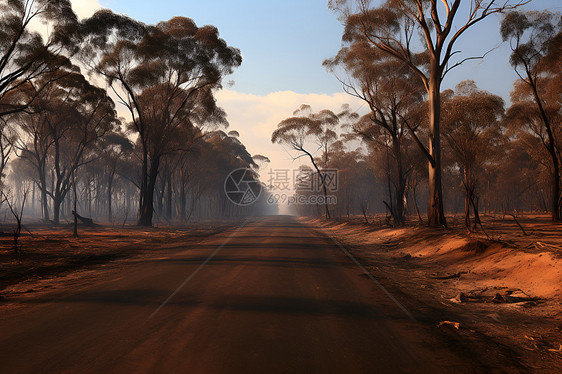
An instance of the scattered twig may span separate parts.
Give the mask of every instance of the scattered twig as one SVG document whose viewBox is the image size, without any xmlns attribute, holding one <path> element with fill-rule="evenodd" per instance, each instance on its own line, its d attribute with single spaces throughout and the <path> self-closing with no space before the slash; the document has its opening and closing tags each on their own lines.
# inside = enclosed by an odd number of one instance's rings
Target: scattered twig
<svg viewBox="0 0 562 374">
<path fill-rule="evenodd" d="M 440 323 L 439 321 L 438 327 L 445 326 L 443 325 L 448 325 L 453 327 L 458 330 L 459 330 L 461 326 L 460 327 L 460 322 L 446 321 L 441 321 Z"/>
<path fill-rule="evenodd" d="M 558 349 L 548 349 L 548 351 L 553 352 L 562 353 L 562 344 L 561 344 Z"/>
<path fill-rule="evenodd" d="M 533 246 L 538 249 L 544 248 L 548 249 L 549 248 L 553 248 L 558 250 L 562 250 L 562 247 L 554 245 L 555 244 L 550 244 L 539 242 L 538 241 L 536 242 L 531 244 L 531 246 Z M 539 248 L 540 247 L 542 248 Z"/>
</svg>

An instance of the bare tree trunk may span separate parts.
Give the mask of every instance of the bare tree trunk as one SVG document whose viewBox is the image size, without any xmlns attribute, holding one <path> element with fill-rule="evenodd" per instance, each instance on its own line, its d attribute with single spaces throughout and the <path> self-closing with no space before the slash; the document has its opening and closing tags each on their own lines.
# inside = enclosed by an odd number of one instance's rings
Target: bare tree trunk
<svg viewBox="0 0 562 374">
<path fill-rule="evenodd" d="M 152 212 L 150 212 L 150 218 L 147 216 L 149 215 L 148 211 L 153 209 L 147 206 L 148 202 L 146 200 L 148 193 L 147 194 L 148 186 L 148 154 L 146 145 L 143 141 L 141 144 L 142 145 L 143 157 L 142 163 L 141 180 L 139 192 L 139 210 L 137 224 L 140 226 L 152 226 Z M 152 207 L 152 200 L 150 204 Z"/>
<path fill-rule="evenodd" d="M 416 193 L 416 185 L 414 185 L 412 186 L 412 190 L 414 205 L 419 221 L 420 224 L 423 224 L 423 220 L 420 213 L 417 202 Z"/>
<path fill-rule="evenodd" d="M 395 196 L 393 205 L 394 211 L 392 214 L 396 225 L 400 225 L 404 223 L 404 197 L 406 186 L 406 179 L 404 178 L 404 174 L 402 164 L 402 158 L 400 146 L 400 142 L 396 136 L 392 136 L 393 145 L 393 149 L 394 157 L 396 161 L 396 167 L 397 179 L 395 192 Z"/>
<path fill-rule="evenodd" d="M 482 228 L 482 223 L 480 219 L 478 206 L 479 204 L 479 197 L 475 196 L 473 192 L 471 199 L 474 215 L 474 224 L 473 228 L 476 229 L 477 225 L 480 225 Z"/>
<path fill-rule="evenodd" d="M 181 180 L 184 176 L 180 176 L 181 183 L 180 190 L 180 195 L 179 202 L 180 206 L 179 215 L 182 221 L 186 221 L 186 192 L 185 183 Z"/>
<path fill-rule="evenodd" d="M 36 184 L 32 182 L 32 196 L 31 203 L 32 215 L 35 216 L 36 214 L 35 198 L 36 192 Z"/>
<path fill-rule="evenodd" d="M 41 197 L 42 205 L 43 221 L 48 222 L 50 218 L 49 213 L 49 209 L 47 197 L 46 189 L 43 185 L 41 188 Z"/>
<path fill-rule="evenodd" d="M 144 193 L 142 197 L 142 203 L 140 209 L 138 223 L 139 226 L 152 226 L 152 222 L 154 210 L 153 201 L 154 203 L 154 194 L 155 186 L 157 178 L 159 165 L 159 160 L 160 159 L 156 158 L 151 161 L 150 173 L 148 175 L 146 186 Z"/>
<path fill-rule="evenodd" d="M 561 221 L 560 212 L 560 203 L 559 205 L 560 197 L 560 169 L 558 157 L 554 148 L 551 152 L 549 149 L 553 165 L 552 178 L 552 184 L 551 191 L 552 189 L 551 206 L 551 216 L 553 221 Z"/>
<path fill-rule="evenodd" d="M 463 185 L 465 190 L 464 213 L 464 219 L 466 228 L 470 231 L 472 231 L 472 227 L 470 217 L 471 206 L 472 196 L 472 184 L 470 180 L 469 173 L 465 168 L 463 171 Z"/>
<path fill-rule="evenodd" d="M 172 178 L 171 171 L 168 176 L 167 189 L 166 213 L 166 219 L 171 220 L 172 218 L 172 202 L 173 204 L 172 197 Z"/>
<path fill-rule="evenodd" d="M 393 199 L 392 182 L 391 173 L 390 160 L 389 153 L 388 138 L 387 139 L 388 134 L 385 134 L 385 144 L 386 166 L 386 178 L 388 193 L 388 202 L 383 200 L 383 203 L 386 207 L 391 216 L 394 217 L 394 204 Z"/>
<path fill-rule="evenodd" d="M 431 68 L 432 72 L 429 87 L 430 120 L 429 129 L 429 154 L 431 158 L 429 162 L 429 190 L 428 213 L 428 224 L 431 226 L 446 226 L 446 221 L 443 204 L 441 159 L 440 128 L 440 80 L 441 73 L 439 68 L 433 60 Z"/>
<path fill-rule="evenodd" d="M 110 222 L 112 222 L 112 195 L 113 191 L 112 188 L 113 180 L 113 176 L 110 176 L 110 177 L 107 188 L 107 192 L 108 220 Z"/>
<path fill-rule="evenodd" d="M 467 191 L 465 191 L 465 200 L 464 219 L 466 228 L 470 231 L 471 230 L 470 211 L 470 199 L 469 192 Z"/>
<path fill-rule="evenodd" d="M 47 184 L 46 175 L 44 169 L 39 168 L 38 172 L 39 170 L 40 187 L 42 207 L 42 216 L 44 221 L 47 222 L 49 221 L 49 210 L 48 203 L 47 188 Z"/>
<path fill-rule="evenodd" d="M 160 179 L 160 186 L 155 188 L 155 192 L 156 210 L 160 216 L 163 216 L 163 201 L 165 193 L 166 184 L 166 180 L 163 176 Z"/>
<path fill-rule="evenodd" d="M 73 185 L 74 203 L 73 201 L 74 209 L 74 220 L 73 225 L 74 223 L 74 228 L 73 233 L 74 237 L 78 237 L 78 224 L 77 219 L 78 221 L 77 206 L 77 196 L 76 175 L 74 171 L 73 180 Z"/>
<path fill-rule="evenodd" d="M 329 220 L 330 216 L 328 205 L 327 194 L 327 189 L 325 181 L 325 177 L 321 172 L 318 167 L 312 155 L 306 151 L 302 150 L 303 151 L 308 155 L 311 161 L 321 180 L 323 192 L 325 200 L 324 202 L 325 212 L 325 218 Z"/>
<path fill-rule="evenodd" d="M 63 198 L 58 192 L 55 192 L 53 200 L 53 220 L 54 224 L 58 225 L 60 221 L 60 211 Z"/>
<path fill-rule="evenodd" d="M 531 74 L 527 72 L 529 79 L 529 83 L 532 89 L 536 104 L 537 104 L 542 120 L 547 132 L 548 139 L 547 150 L 549 153 L 553 165 L 552 176 L 551 216 L 553 221 L 561 221 L 559 204 L 560 198 L 560 168 L 558 156 L 556 150 L 556 145 L 552 128 L 551 123 L 544 108 L 538 92 L 536 79 L 532 78 Z"/>
<path fill-rule="evenodd" d="M 87 193 L 88 209 L 88 213 L 91 218 L 92 215 L 92 195 L 91 184 L 91 180 L 92 179 L 88 178 L 87 189 Z"/>
</svg>

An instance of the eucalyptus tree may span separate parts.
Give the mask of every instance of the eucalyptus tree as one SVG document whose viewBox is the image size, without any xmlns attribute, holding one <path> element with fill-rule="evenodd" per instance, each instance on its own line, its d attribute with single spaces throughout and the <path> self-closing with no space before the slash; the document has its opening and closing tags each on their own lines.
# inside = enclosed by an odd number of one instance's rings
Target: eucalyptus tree
<svg viewBox="0 0 562 374">
<path fill-rule="evenodd" d="M 440 128 L 441 108 L 440 94 L 442 81 L 447 73 L 464 62 L 477 57 L 458 58 L 459 51 L 455 49 L 455 45 L 467 31 L 488 17 L 520 6 L 524 1 L 473 0 L 468 1 L 454 0 L 388 0 L 377 6 L 373 6 L 371 0 L 330 0 L 330 7 L 341 12 L 345 28 L 343 39 L 346 43 L 362 40 L 377 49 L 406 64 L 421 81 L 427 93 L 429 105 L 428 142 L 427 146 L 420 141 L 415 140 L 428 160 L 429 180 L 428 220 L 430 225 L 446 225 L 443 203 L 441 159 L 441 132 Z M 422 42 L 416 41 L 419 35 Z"/>
<path fill-rule="evenodd" d="M 352 130 L 365 141 L 380 145 L 384 148 L 388 146 L 392 161 L 386 164 L 393 170 L 387 170 L 389 188 L 389 203 L 384 202 L 388 207 L 396 224 L 402 224 L 404 220 L 404 204 L 409 168 L 405 163 L 409 130 L 419 127 L 420 117 L 419 107 L 423 104 L 425 90 L 410 68 L 404 63 L 379 50 L 364 40 L 356 40 L 343 47 L 335 57 L 324 62 L 327 68 L 337 74 L 339 68 L 343 68 L 348 74 L 348 80 L 340 79 L 347 93 L 364 101 L 370 107 L 370 114 L 353 124 Z"/>
<path fill-rule="evenodd" d="M 72 34 L 76 27 L 78 21 L 73 11 L 69 0 L 0 0 L 0 117 L 25 110 L 29 105 L 50 82 L 58 77 L 57 70 L 70 65 L 69 57 L 74 51 L 68 37 Z M 19 95 L 18 91 L 23 88 L 32 89 L 35 95 Z M 43 33 L 39 34 L 37 26 L 45 23 L 49 27 L 42 27 Z M 51 79 L 45 79 L 48 75 Z"/>
<path fill-rule="evenodd" d="M 101 152 L 99 162 L 103 169 L 103 175 L 105 176 L 105 180 L 107 196 L 107 213 L 108 221 L 111 222 L 113 218 L 113 188 L 118 171 L 125 158 L 133 152 L 133 143 L 118 129 L 115 130 L 104 135 L 100 142 L 99 148 Z"/>
<path fill-rule="evenodd" d="M 494 154 L 501 151 L 506 140 L 503 135 L 501 125 L 504 113 L 504 103 L 501 97 L 478 89 L 473 81 L 465 81 L 457 85 L 454 92 L 444 95 L 442 112 L 443 118 L 443 132 L 454 161 L 462 176 L 462 184 L 465 196 L 465 224 L 468 230 L 474 229 L 477 224 L 481 224 L 479 213 L 479 201 L 481 193 L 480 189 L 485 170 L 493 159 Z M 471 211 L 474 219 L 471 225 Z"/>
<path fill-rule="evenodd" d="M 512 126 L 517 126 L 522 131 L 532 132 L 539 140 L 548 153 L 551 172 L 551 214 L 553 221 L 561 220 L 560 163 L 560 128 L 562 104 L 560 98 L 562 87 L 562 16 L 558 13 L 530 11 L 532 12 L 514 12 L 507 14 L 502 23 L 501 32 L 504 41 L 509 41 L 512 51 L 510 62 L 519 78 L 515 83 L 512 98 L 513 105 L 509 109 L 508 114 Z"/>
<path fill-rule="evenodd" d="M 78 33 L 81 60 L 88 65 L 92 72 L 104 79 L 121 104 L 128 109 L 131 119 L 130 129 L 137 135 L 142 152 L 142 163 L 138 225 L 152 226 L 154 190 L 160 164 L 162 157 L 183 150 L 190 141 L 186 136 L 196 132 L 193 127 L 208 123 L 225 124 L 225 113 L 216 106 L 214 91 L 221 87 L 222 78 L 242 63 L 239 50 L 229 46 L 219 35 L 217 28 L 210 26 L 198 27 L 190 18 L 176 17 L 152 26 L 103 10 L 83 22 Z"/>
<path fill-rule="evenodd" d="M 330 110 L 323 110 L 317 113 L 313 113 L 309 105 L 303 105 L 293 113 L 294 117 L 289 117 L 278 124 L 278 128 L 272 133 L 271 143 L 286 144 L 293 150 L 299 153 L 298 157 L 308 157 L 310 160 L 320 179 L 324 196 L 327 198 L 326 176 L 320 169 L 313 154 L 316 150 L 311 149 L 309 142 L 312 141 L 317 147 L 323 151 L 321 159 L 323 161 L 324 167 L 328 167 L 330 145 L 337 141 L 337 134 L 334 130 L 340 122 L 340 117 Z M 325 204 L 325 217 L 330 218 L 328 204 L 326 199 Z"/>
<path fill-rule="evenodd" d="M 31 111 L 20 116 L 19 121 L 23 136 L 18 147 L 22 158 L 33 164 L 37 171 L 39 183 L 43 196 L 44 217 L 48 219 L 47 195 L 53 200 L 53 222 L 59 224 L 61 204 L 72 186 L 74 173 L 83 165 L 99 157 L 93 149 L 98 141 L 106 134 L 118 126 L 114 104 L 103 89 L 93 86 L 79 73 L 67 74 L 51 83 L 30 106 Z M 51 180 L 48 184 L 49 172 Z"/>
<path fill-rule="evenodd" d="M 230 136 L 223 131 L 217 130 L 205 134 L 204 139 L 204 147 L 201 148 L 201 153 L 199 163 L 203 166 L 197 177 L 200 188 L 204 187 L 208 196 L 208 200 L 214 205 L 214 213 L 218 216 L 222 216 L 239 215 L 241 207 L 229 203 L 224 190 L 227 177 L 231 172 L 237 169 L 250 169 L 254 171 L 259 168 L 251 155 L 243 144 L 234 136 Z M 249 176 L 258 177 L 256 172 L 246 174 Z M 210 208 L 208 213 L 213 213 Z"/>
<path fill-rule="evenodd" d="M 375 175 L 367 161 L 368 157 L 361 149 L 346 151 L 344 144 L 340 142 L 334 146 L 332 167 L 337 168 L 339 181 L 337 196 L 338 196 L 336 209 L 334 211 L 334 216 L 340 216 L 354 214 L 362 212 L 368 223 L 367 215 L 371 209 L 375 208 L 374 200 L 377 199 Z"/>
<path fill-rule="evenodd" d="M 40 189 L 40 202 L 42 213 L 42 217 L 45 222 L 49 221 L 49 216 L 48 185 L 49 169 L 47 163 L 48 157 L 53 144 L 48 127 L 47 115 L 46 111 L 40 110 L 32 115 L 29 113 L 19 113 L 17 116 L 18 127 L 23 134 L 18 139 L 16 148 L 18 149 L 19 157 L 16 161 L 22 161 L 31 166 L 34 171 L 33 179 L 35 184 Z M 41 100 L 37 100 L 33 105 L 38 108 L 41 106 Z M 18 165 L 18 170 L 22 171 L 24 167 Z"/>
</svg>

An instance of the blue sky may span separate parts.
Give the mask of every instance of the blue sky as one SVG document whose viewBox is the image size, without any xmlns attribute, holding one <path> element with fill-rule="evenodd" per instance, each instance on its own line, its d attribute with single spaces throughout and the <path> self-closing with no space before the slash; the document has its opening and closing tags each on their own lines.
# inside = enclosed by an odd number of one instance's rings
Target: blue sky
<svg viewBox="0 0 562 374">
<path fill-rule="evenodd" d="M 335 15 L 328 9 L 326 0 L 284 0 L 280 1 L 252 0 L 237 1 L 229 0 L 168 0 L 150 1 L 116 0 L 101 0 L 100 4 L 144 22 L 153 24 L 177 15 L 182 15 L 194 19 L 198 25 L 211 24 L 217 26 L 222 36 L 228 44 L 241 49 L 244 59 L 243 64 L 230 79 L 234 80 L 236 85 L 231 88 L 239 92 L 262 95 L 272 92 L 290 90 L 300 93 L 332 93 L 341 91 L 341 85 L 321 65 L 323 60 L 335 54 L 339 51 L 342 28 Z"/>
<path fill-rule="evenodd" d="M 342 91 L 339 82 L 322 67 L 322 61 L 336 54 L 340 47 L 342 27 L 337 18 L 327 7 L 327 0 L 283 0 L 279 1 L 257 0 L 160 0 L 156 1 L 128 0 L 99 0 L 101 5 L 151 24 L 179 15 L 193 18 L 198 25 L 211 24 L 217 26 L 222 36 L 230 45 L 240 48 L 244 57 L 243 65 L 227 80 L 233 80 L 236 84 L 230 88 L 240 93 L 262 95 L 274 92 L 289 90 L 298 93 L 331 94 Z M 445 80 L 445 88 L 451 88 L 464 79 L 475 79 L 481 87 L 507 98 L 515 76 L 508 64 L 509 49 L 501 43 L 498 32 L 499 22 L 498 17 L 492 17 L 466 34 L 458 45 L 464 56 L 480 54 L 497 47 L 484 61 L 468 63 L 455 71 Z M 527 8 L 562 10 L 559 0 L 533 0 Z"/>
</svg>

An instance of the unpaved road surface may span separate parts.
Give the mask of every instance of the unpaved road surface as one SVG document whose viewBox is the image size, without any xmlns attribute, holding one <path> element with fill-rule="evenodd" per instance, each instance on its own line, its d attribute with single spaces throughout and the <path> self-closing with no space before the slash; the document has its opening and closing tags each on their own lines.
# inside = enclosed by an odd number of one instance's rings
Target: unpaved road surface
<svg viewBox="0 0 562 374">
<path fill-rule="evenodd" d="M 133 261 L 111 271 L 100 270 L 100 276 L 73 290 L 36 296 L 26 300 L 24 307 L 4 311 L 0 317 L 0 373 L 346 373 L 443 373 L 484 372 L 484 368 L 455 349 L 435 330 L 411 318 L 396 299 L 371 278 L 328 237 L 290 217 L 252 218 L 237 229 L 208 238 L 195 247 Z"/>
</svg>

